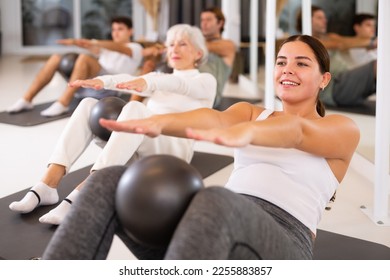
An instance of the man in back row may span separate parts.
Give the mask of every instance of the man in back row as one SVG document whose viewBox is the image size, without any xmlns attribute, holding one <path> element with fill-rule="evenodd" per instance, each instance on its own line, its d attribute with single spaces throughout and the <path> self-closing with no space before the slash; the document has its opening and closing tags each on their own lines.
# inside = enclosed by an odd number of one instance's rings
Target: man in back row
<svg viewBox="0 0 390 280">
<path fill-rule="evenodd" d="M 145 49 L 139 44 L 131 41 L 131 37 L 133 33 L 133 26 L 131 18 L 125 17 L 115 17 L 111 22 L 111 30 L 112 40 L 67 39 L 59 40 L 57 43 L 70 46 L 73 45 L 86 49 L 90 52 L 79 54 L 76 60 L 70 77 L 70 81 L 91 78 L 99 75 L 124 73 L 136 75 L 144 56 L 152 55 L 156 55 L 160 52 L 154 48 L 149 48 Z M 52 79 L 54 75 L 59 68 L 61 62 L 62 56 L 58 54 L 53 54 L 42 68 L 22 98 L 20 98 L 11 106 L 6 110 L 10 113 L 16 113 L 33 109 L 32 101 L 35 97 Z M 41 113 L 42 116 L 49 117 L 54 117 L 66 113 L 69 109 L 69 105 L 73 99 L 77 89 L 70 87 L 66 87 L 59 99 Z"/>
<path fill-rule="evenodd" d="M 221 37 L 224 30 L 225 18 L 221 10 L 215 6 L 211 8 L 207 8 L 202 11 L 200 17 L 200 25 L 202 32 L 206 39 L 206 44 L 209 51 L 209 55 L 208 62 L 200 67 L 200 72 L 207 72 L 213 75 L 217 81 L 217 92 L 213 108 L 218 107 L 221 103 L 222 96 L 225 84 L 227 82 L 232 71 L 234 61 L 236 53 L 236 46 L 232 40 L 224 39 Z"/>
<path fill-rule="evenodd" d="M 376 34 L 376 20 L 374 14 L 364 13 L 359 13 L 354 16 L 353 21 L 353 28 L 356 37 L 365 39 L 369 38 L 375 42 Z M 359 66 L 375 60 L 377 59 L 377 48 L 369 48 L 363 47 L 361 48 L 353 48 L 349 50 L 349 55 L 352 62 L 357 66 Z"/>
</svg>

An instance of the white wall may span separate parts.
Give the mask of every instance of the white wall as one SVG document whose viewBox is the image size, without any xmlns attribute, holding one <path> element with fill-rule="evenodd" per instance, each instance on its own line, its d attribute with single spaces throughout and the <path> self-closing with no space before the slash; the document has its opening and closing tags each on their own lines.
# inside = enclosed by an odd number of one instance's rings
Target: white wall
<svg viewBox="0 0 390 280">
<path fill-rule="evenodd" d="M 17 19 L 20 19 L 20 1 L 10 0 L 3 0 L 0 2 L 1 16 L 2 46 L 2 50 L 3 54 L 11 53 L 21 46 L 21 22 Z"/>
</svg>

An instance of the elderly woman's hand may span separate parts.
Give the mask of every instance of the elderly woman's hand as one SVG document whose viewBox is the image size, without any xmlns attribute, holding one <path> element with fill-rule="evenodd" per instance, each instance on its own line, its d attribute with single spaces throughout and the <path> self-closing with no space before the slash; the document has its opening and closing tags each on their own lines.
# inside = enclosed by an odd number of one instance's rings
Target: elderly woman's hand
<svg viewBox="0 0 390 280">
<path fill-rule="evenodd" d="M 102 89 L 104 85 L 102 80 L 98 79 L 89 79 L 85 80 L 76 80 L 67 84 L 71 87 L 77 87 L 92 88 L 96 90 L 98 90 Z"/>
<path fill-rule="evenodd" d="M 139 92 L 145 91 L 147 86 L 146 81 L 142 78 L 138 78 L 127 82 L 119 83 L 115 86 L 119 89 L 133 90 Z"/>
</svg>

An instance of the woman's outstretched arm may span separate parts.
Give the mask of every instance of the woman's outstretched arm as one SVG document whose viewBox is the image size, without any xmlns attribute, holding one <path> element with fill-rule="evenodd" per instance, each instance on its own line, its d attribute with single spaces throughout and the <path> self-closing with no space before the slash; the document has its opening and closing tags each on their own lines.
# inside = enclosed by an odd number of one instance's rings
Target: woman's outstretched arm
<svg viewBox="0 0 390 280">
<path fill-rule="evenodd" d="M 185 112 L 160 115 L 156 115 L 145 119 L 121 121 L 122 122 L 101 119 L 100 124 L 108 129 L 116 131 L 145 134 L 151 137 L 155 137 L 161 134 L 188 138 L 187 133 L 188 128 L 204 129 L 221 128 L 228 127 L 241 122 L 251 121 L 257 117 L 260 112 L 264 109 L 245 102 L 240 102 L 230 107 L 223 112 L 211 109 L 205 108 Z"/>
</svg>

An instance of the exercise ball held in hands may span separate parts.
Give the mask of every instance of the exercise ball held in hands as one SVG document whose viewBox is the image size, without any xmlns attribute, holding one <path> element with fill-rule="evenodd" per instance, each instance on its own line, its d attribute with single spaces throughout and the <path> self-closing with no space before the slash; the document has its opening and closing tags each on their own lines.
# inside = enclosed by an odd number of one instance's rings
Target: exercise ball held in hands
<svg viewBox="0 0 390 280">
<path fill-rule="evenodd" d="M 58 70 L 61 75 L 67 80 L 69 80 L 74 67 L 74 65 L 78 56 L 78 54 L 76 53 L 67 53 L 62 56 Z"/>
<path fill-rule="evenodd" d="M 137 242 L 150 247 L 162 247 L 167 246 L 174 232 L 176 227 L 193 197 L 200 188 L 204 187 L 202 177 L 196 169 L 185 161 L 170 155 L 153 155 L 142 159 L 131 165 L 124 173 L 119 181 L 116 196 L 116 209 L 120 220 L 127 234 Z"/>
<path fill-rule="evenodd" d="M 121 112 L 122 108 L 128 103 L 121 98 L 112 96 L 113 97 L 106 97 L 99 100 L 94 106 L 91 111 L 89 121 L 89 125 L 92 133 L 96 136 L 105 141 L 109 141 L 108 140 L 111 134 L 111 131 L 103 127 L 99 123 L 99 119 L 102 118 L 116 120 Z"/>
</svg>

